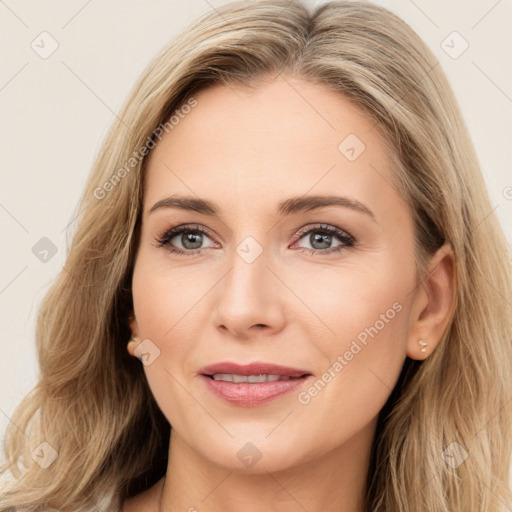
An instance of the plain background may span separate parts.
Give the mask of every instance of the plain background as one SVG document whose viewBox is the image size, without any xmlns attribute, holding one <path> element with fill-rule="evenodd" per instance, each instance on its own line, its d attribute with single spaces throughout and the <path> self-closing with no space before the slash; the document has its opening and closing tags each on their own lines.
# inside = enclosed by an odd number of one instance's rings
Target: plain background
<svg viewBox="0 0 512 512">
<path fill-rule="evenodd" d="M 64 264 L 69 224 L 89 171 L 107 130 L 139 75 L 159 50 L 197 17 L 228 2 L 219 0 L 164 1 L 74 0 L 65 2 L 0 0 L 0 42 L 2 61 L 0 72 L 0 138 L 3 148 L 1 155 L 0 221 L 2 228 L 0 279 L 1 348 L 0 365 L 0 429 L 2 437 L 15 406 L 37 381 L 37 367 L 34 336 L 37 308 L 47 289 Z M 512 62 L 509 54 L 512 47 L 512 2 L 508 0 L 389 0 L 375 2 L 394 11 L 412 26 L 433 51 L 453 86 L 475 145 L 494 207 L 510 243 L 512 239 L 512 173 L 510 169 L 512 158 Z M 44 236 L 54 244 L 56 253 L 45 261 L 40 261 L 34 248 Z M 44 59 L 33 48 L 41 52 L 50 50 L 53 38 L 58 45 L 56 52 Z M 88 344 L 88 333 L 84 331 L 81 343 Z"/>
</svg>

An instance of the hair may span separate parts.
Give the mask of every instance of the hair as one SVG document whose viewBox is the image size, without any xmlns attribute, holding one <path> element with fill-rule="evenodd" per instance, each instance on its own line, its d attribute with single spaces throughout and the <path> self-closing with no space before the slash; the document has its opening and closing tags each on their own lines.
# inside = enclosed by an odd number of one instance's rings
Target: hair
<svg viewBox="0 0 512 512">
<path fill-rule="evenodd" d="M 7 429 L 4 446 L 6 461 L 1 470 L 12 475 L 0 498 L 0 511 L 96 511 L 103 496 L 113 495 L 108 510 L 117 510 L 121 501 L 155 484 L 166 472 L 170 426 L 153 397 L 140 362 L 128 355 L 125 345 L 130 336 L 127 319 L 132 307 L 131 277 L 139 239 L 145 156 L 174 112 L 200 90 L 214 84 L 254 87 L 283 72 L 322 86 L 353 101 L 374 123 L 392 149 L 396 186 L 410 206 L 415 227 L 417 286 L 425 284 L 427 260 L 445 243 L 451 245 L 455 258 L 456 287 L 453 313 L 439 345 L 427 360 L 406 359 L 399 379 L 380 415 L 372 450 L 366 490 L 366 511 L 419 512 L 497 512 L 512 499 L 509 486 L 512 410 L 509 404 L 512 381 L 511 273 L 507 243 L 491 205 L 472 144 L 452 91 L 435 56 L 405 22 L 384 8 L 364 2 L 331 1 L 312 8 L 297 0 L 234 1 L 202 17 L 159 53 L 139 79 L 99 151 L 77 209 L 78 216 L 64 266 L 40 306 L 35 333 L 40 371 L 38 383 L 18 406 Z M 59 455 L 46 470 L 38 465 L 31 454 L 41 442 L 49 443 Z M 454 448 L 463 460 L 457 467 L 447 461 Z"/>
</svg>

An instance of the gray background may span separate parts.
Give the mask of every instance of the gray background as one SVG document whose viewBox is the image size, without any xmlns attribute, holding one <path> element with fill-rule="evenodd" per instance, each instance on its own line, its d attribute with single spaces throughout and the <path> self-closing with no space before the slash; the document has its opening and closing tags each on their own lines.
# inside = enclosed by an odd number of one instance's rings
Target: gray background
<svg viewBox="0 0 512 512">
<path fill-rule="evenodd" d="M 0 42 L 2 61 L 0 72 L 0 137 L 3 147 L 1 155 L 0 221 L 2 228 L 0 279 L 1 350 L 0 365 L 0 431 L 2 436 L 15 406 L 37 381 L 34 332 L 37 308 L 48 287 L 65 262 L 67 229 L 94 158 L 109 127 L 137 78 L 153 56 L 174 36 L 198 16 L 228 2 L 219 0 L 153 1 L 123 1 L 74 0 L 65 2 L 0 0 Z M 512 2 L 508 0 L 449 1 L 443 0 L 389 0 L 375 2 L 394 11 L 412 26 L 436 54 L 456 93 L 475 145 L 496 212 L 510 242 L 512 238 L 512 174 L 509 166 L 512 154 L 512 64 L 509 53 L 512 46 Z M 48 245 L 47 237 L 54 246 L 55 254 L 39 252 Z M 47 56 L 52 44 L 59 44 L 53 54 Z M 88 333 L 84 331 L 81 343 L 88 344 Z"/>
</svg>

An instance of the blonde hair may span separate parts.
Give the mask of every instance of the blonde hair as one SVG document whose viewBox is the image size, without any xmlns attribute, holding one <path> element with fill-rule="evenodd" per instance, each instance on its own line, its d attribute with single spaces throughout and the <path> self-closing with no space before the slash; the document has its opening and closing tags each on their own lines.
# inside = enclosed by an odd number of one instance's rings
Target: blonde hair
<svg viewBox="0 0 512 512">
<path fill-rule="evenodd" d="M 392 146 L 396 160 L 396 185 L 410 203 L 416 229 L 419 287 L 425 277 L 425 261 L 446 241 L 455 253 L 457 283 L 454 314 L 438 348 L 423 362 L 406 359 L 400 379 L 380 414 L 368 477 L 366 510 L 397 512 L 496 512 L 512 499 L 509 487 L 512 411 L 509 404 L 512 381 L 511 271 L 506 241 L 494 214 L 468 133 L 448 82 L 433 54 L 405 22 L 385 9 L 365 2 L 332 1 L 311 9 L 296 0 L 250 0 L 228 4 L 203 17 L 163 50 L 143 73 L 102 146 L 77 209 L 80 215 L 65 265 L 42 303 L 35 332 L 41 375 L 37 385 L 16 410 L 5 439 L 6 466 L 14 477 L 0 498 L 0 510 L 93 511 L 101 498 L 115 491 L 109 510 L 119 506 L 120 501 L 153 485 L 165 473 L 170 427 L 154 400 L 139 362 L 127 354 L 127 316 L 132 307 L 131 278 L 140 225 L 144 161 L 141 149 L 155 143 L 157 126 L 167 126 L 173 113 L 198 91 L 215 83 L 256 86 L 261 81 L 284 70 L 353 99 L 372 119 Z M 55 461 L 44 470 L 30 456 L 40 442 L 47 442 L 59 453 Z M 455 447 L 465 460 L 455 468 L 447 462 Z"/>
</svg>

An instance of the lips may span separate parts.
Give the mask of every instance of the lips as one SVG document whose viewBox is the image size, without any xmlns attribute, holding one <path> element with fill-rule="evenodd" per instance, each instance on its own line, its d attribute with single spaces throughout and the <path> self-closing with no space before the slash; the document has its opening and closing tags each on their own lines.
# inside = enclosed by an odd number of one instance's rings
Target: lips
<svg viewBox="0 0 512 512">
<path fill-rule="evenodd" d="M 307 370 L 268 363 L 255 362 L 245 365 L 229 362 L 223 362 L 206 366 L 198 372 L 210 391 L 219 398 L 234 405 L 250 407 L 267 403 L 276 399 L 304 385 L 305 381 L 313 375 Z"/>
<path fill-rule="evenodd" d="M 275 375 L 291 377 L 299 377 L 311 373 L 306 370 L 283 366 L 270 363 L 262 363 L 256 362 L 245 365 L 240 365 L 236 363 L 228 362 L 223 362 L 207 366 L 201 369 L 199 373 L 206 375 L 225 374 L 233 374 L 246 376 L 255 375 Z"/>
</svg>

